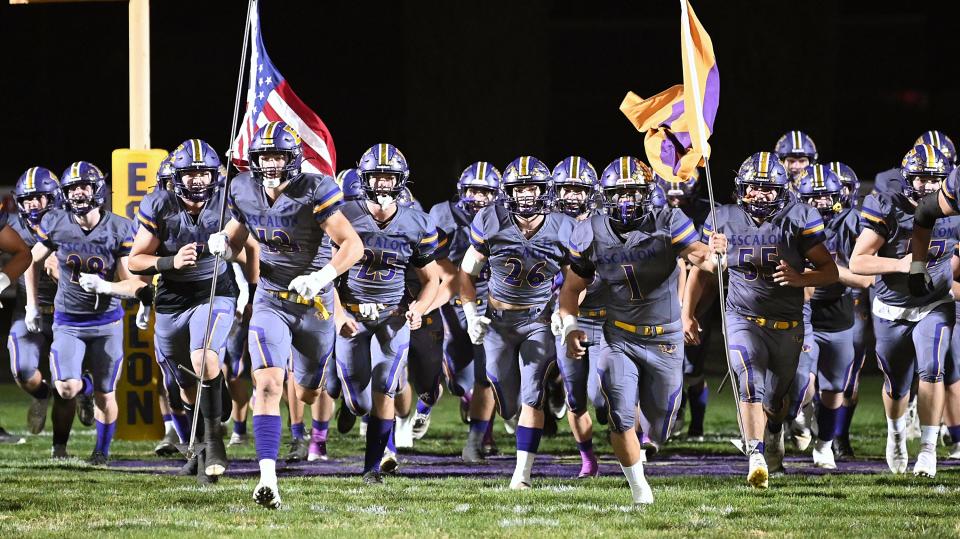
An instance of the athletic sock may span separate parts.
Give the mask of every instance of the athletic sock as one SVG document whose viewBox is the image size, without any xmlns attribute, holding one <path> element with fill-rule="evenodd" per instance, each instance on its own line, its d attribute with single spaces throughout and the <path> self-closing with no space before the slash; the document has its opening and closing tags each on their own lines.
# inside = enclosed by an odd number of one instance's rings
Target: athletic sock
<svg viewBox="0 0 960 539">
<path fill-rule="evenodd" d="M 892 419 L 888 417 L 887 419 L 888 427 L 888 431 L 898 433 L 903 433 L 906 429 L 906 418 L 907 414 L 904 414 L 898 418 Z"/>
<path fill-rule="evenodd" d="M 593 448 L 592 437 L 582 442 L 577 442 L 577 446 L 580 453 L 582 464 L 580 474 L 591 474 L 596 473 L 597 467 L 597 460 Z"/>
<path fill-rule="evenodd" d="M 295 440 L 301 440 L 305 438 L 305 426 L 303 422 L 298 422 L 290 425 L 291 437 Z"/>
<path fill-rule="evenodd" d="M 318 442 L 324 442 L 327 440 L 329 425 L 329 421 L 319 421 L 313 418 L 312 423 L 312 428 L 311 437 Z"/>
<path fill-rule="evenodd" d="M 185 413 L 176 413 L 171 414 L 172 418 L 173 426 L 178 436 L 180 443 L 187 443 L 189 440 L 189 432 L 191 418 Z"/>
<path fill-rule="evenodd" d="M 621 468 L 629 485 L 634 503 L 642 503 L 645 489 L 643 487 L 646 483 L 643 470 L 643 459 L 631 466 L 625 466 L 621 463 Z"/>
<path fill-rule="evenodd" d="M 81 391 L 84 395 L 88 397 L 92 396 L 93 392 L 93 382 L 92 377 L 88 374 L 83 374 L 81 377 L 82 386 Z"/>
<path fill-rule="evenodd" d="M 209 380 L 203 383 L 199 404 L 200 412 L 203 418 L 205 430 L 208 436 L 217 436 L 219 431 L 222 408 L 222 374 L 218 374 L 215 378 Z"/>
<path fill-rule="evenodd" d="M 175 425 L 173 419 L 172 414 L 163 414 L 162 418 L 163 418 L 164 425 L 165 431 L 165 435 L 171 431 L 175 431 Z"/>
<path fill-rule="evenodd" d="M 418 413 L 425 415 L 429 415 L 432 409 L 432 406 L 425 403 L 422 400 L 418 400 L 416 409 Z"/>
<path fill-rule="evenodd" d="M 826 406 L 821 404 L 818 408 L 817 416 L 818 434 L 819 441 L 832 441 L 835 435 L 838 422 L 838 418 L 841 413 L 839 409 L 831 409 Z"/>
<path fill-rule="evenodd" d="M 766 427 L 768 431 L 772 434 L 777 434 L 781 432 L 783 428 L 783 423 L 778 421 L 772 421 L 768 419 Z"/>
<path fill-rule="evenodd" d="M 364 468 L 363 472 L 375 471 L 380 472 L 380 462 L 383 456 L 394 422 L 393 418 L 388 420 L 369 415 L 365 444 Z"/>
<path fill-rule="evenodd" d="M 253 424 L 256 455 L 259 462 L 261 473 L 261 481 L 276 483 L 275 463 L 278 457 L 282 430 L 282 418 L 278 415 L 253 415 Z"/>
<path fill-rule="evenodd" d="M 705 381 L 698 384 L 690 386 L 687 392 L 691 418 L 691 422 L 687 432 L 692 435 L 702 435 L 704 431 L 704 421 L 709 393 L 709 389 Z"/>
<path fill-rule="evenodd" d="M 110 447 L 116 428 L 116 421 L 105 424 L 98 420 L 95 420 L 96 430 L 96 439 L 94 451 L 102 452 L 104 455 L 109 456 Z"/>
<path fill-rule="evenodd" d="M 391 426 L 390 432 L 387 438 L 386 450 L 391 452 L 395 454 L 397 453 L 395 442 L 396 418 L 392 427 Z"/>
<path fill-rule="evenodd" d="M 947 429 L 951 439 L 952 443 L 955 444 L 960 443 L 960 425 L 956 425 L 952 426 L 948 426 Z"/>
<path fill-rule="evenodd" d="M 921 448 L 925 445 L 929 444 L 936 448 L 940 430 L 940 426 L 921 425 L 921 433 L 920 440 Z"/>
<path fill-rule="evenodd" d="M 517 425 L 516 432 L 517 461 L 511 484 L 521 483 L 531 484 L 531 476 L 532 468 L 542 435 L 543 430 L 538 428 L 526 427 Z"/>
<path fill-rule="evenodd" d="M 246 420 L 239 420 L 233 419 L 233 431 L 235 434 L 242 435 L 246 434 L 247 430 L 247 425 Z"/>
</svg>

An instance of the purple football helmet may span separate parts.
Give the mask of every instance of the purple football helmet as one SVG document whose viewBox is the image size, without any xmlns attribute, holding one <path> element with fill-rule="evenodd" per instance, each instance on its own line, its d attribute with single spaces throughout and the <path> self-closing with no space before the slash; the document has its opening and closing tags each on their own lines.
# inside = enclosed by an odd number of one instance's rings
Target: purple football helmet
<svg viewBox="0 0 960 539">
<path fill-rule="evenodd" d="M 60 185 L 62 196 L 62 203 L 65 209 L 76 215 L 82 216 L 103 205 L 106 195 L 106 182 L 104 174 L 94 164 L 84 161 L 77 161 L 70 165 L 61 176 Z M 76 187 L 87 185 L 92 186 L 92 195 L 88 196 L 84 194 L 76 193 L 72 197 L 70 191 Z"/>
<path fill-rule="evenodd" d="M 667 195 L 662 186 L 658 183 L 654 183 L 650 193 L 649 202 L 650 210 L 658 210 L 668 206 Z"/>
<path fill-rule="evenodd" d="M 937 148 L 951 163 L 956 163 L 958 158 L 955 145 L 951 139 L 944 133 L 940 131 L 932 130 L 924 133 L 915 141 L 914 145 L 929 144 Z"/>
<path fill-rule="evenodd" d="M 829 168 L 819 164 L 806 167 L 800 177 L 797 192 L 801 201 L 817 209 L 824 221 L 828 222 L 843 209 L 842 200 L 843 186 L 839 176 Z"/>
<path fill-rule="evenodd" d="M 280 121 L 273 121 L 263 126 L 255 133 L 248 150 L 248 163 L 253 176 L 259 180 L 268 188 L 276 188 L 283 182 L 292 178 L 299 174 L 303 158 L 300 135 L 287 123 Z M 279 154 L 284 156 L 285 162 L 282 167 L 263 168 L 260 163 L 260 157 L 266 154 Z"/>
<path fill-rule="evenodd" d="M 60 186 L 57 176 L 47 168 L 41 167 L 31 167 L 21 175 L 16 184 L 14 192 L 14 196 L 20 215 L 33 226 L 38 225 L 44 214 L 52 208 L 57 207 L 60 203 Z M 39 197 L 46 197 L 40 207 L 27 209 L 26 204 L 29 200 Z"/>
<path fill-rule="evenodd" d="M 633 225 L 639 223 L 651 208 L 651 196 L 654 184 L 651 169 L 637 158 L 628 156 L 622 156 L 613 161 L 605 167 L 601 174 L 600 185 L 604 199 L 604 206 L 610 218 L 624 225 Z"/>
<path fill-rule="evenodd" d="M 829 167 L 838 177 L 842 185 L 841 202 L 844 207 L 851 207 L 855 204 L 859 197 L 860 181 L 851 167 L 839 161 L 834 161 L 829 163 Z"/>
<path fill-rule="evenodd" d="M 585 159 L 579 156 L 570 156 L 561 161 L 553 170 L 553 185 L 555 197 L 555 208 L 572 217 L 576 217 L 590 210 L 591 203 L 595 198 L 598 182 L 598 178 L 595 168 Z M 566 200 L 563 195 L 570 191 L 578 191 L 583 194 L 583 200 Z"/>
<path fill-rule="evenodd" d="M 903 194 L 918 201 L 930 192 L 926 187 L 917 190 L 913 184 L 914 177 L 932 177 L 937 178 L 941 181 L 947 177 L 953 169 L 953 165 L 940 150 L 930 144 L 922 144 L 911 148 L 903 158 L 901 166 L 901 184 Z"/>
<path fill-rule="evenodd" d="M 750 215 L 759 219 L 766 219 L 784 207 L 787 201 L 787 193 L 790 182 L 786 170 L 774 153 L 767 152 L 758 152 L 749 157 L 742 163 L 735 180 L 737 202 Z M 748 198 L 747 191 L 750 186 L 765 190 L 773 190 L 775 194 L 774 200 L 758 200 Z"/>
<path fill-rule="evenodd" d="M 344 200 L 356 200 L 364 198 L 364 192 L 362 188 L 362 179 L 358 169 L 354 168 L 341 170 L 336 176 L 335 180 L 343 193 Z"/>
<path fill-rule="evenodd" d="M 200 139 L 187 139 L 170 154 L 169 158 L 173 168 L 174 175 L 173 182 L 174 192 L 182 199 L 196 203 L 208 201 L 224 179 L 221 175 L 221 162 L 215 150 L 208 144 Z M 204 185 L 187 185 L 184 180 L 184 176 L 188 174 L 209 172 L 210 178 L 209 184 Z"/>
<path fill-rule="evenodd" d="M 663 192 L 666 200 L 675 206 L 681 206 L 694 197 L 697 186 L 697 180 L 693 179 L 686 181 L 682 181 L 677 178 L 677 181 L 668 181 L 655 173 L 654 178 L 655 182 Z"/>
<path fill-rule="evenodd" d="M 168 188 L 168 184 L 171 185 L 174 180 L 175 174 L 171 159 L 171 155 L 169 155 L 163 159 L 158 167 L 156 178 L 157 182 L 155 186 L 155 190 L 163 190 Z"/>
<path fill-rule="evenodd" d="M 814 165 L 817 161 L 818 155 L 816 147 L 812 139 L 802 131 L 794 130 L 786 133 L 777 140 L 775 147 L 775 152 L 778 158 L 781 162 L 788 157 L 806 157 Z"/>
<path fill-rule="evenodd" d="M 501 181 L 501 174 L 494 166 L 487 162 L 480 161 L 472 164 L 463 171 L 457 183 L 458 197 L 459 195 L 458 205 L 470 214 L 474 214 L 482 208 L 487 206 L 496 201 L 500 191 Z M 490 197 L 477 198 L 468 194 L 467 190 L 487 192 Z"/>
<path fill-rule="evenodd" d="M 503 203 L 507 210 L 522 217 L 529 217 L 540 214 L 546 214 L 551 211 L 553 193 L 551 171 L 543 162 L 533 156 L 521 156 L 510 162 L 504 169 L 501 185 Z M 517 194 L 516 189 L 528 186 L 535 186 L 539 188 L 539 192 L 536 196 Z"/>
<path fill-rule="evenodd" d="M 401 194 L 409 179 L 410 171 L 407 161 L 402 153 L 393 144 L 381 143 L 373 146 L 365 151 L 361 157 L 358 168 L 362 179 L 362 187 L 368 200 L 388 203 L 387 199 L 395 202 Z M 392 186 L 379 186 L 371 184 L 371 177 L 383 174 L 394 174 L 395 180 Z"/>
</svg>

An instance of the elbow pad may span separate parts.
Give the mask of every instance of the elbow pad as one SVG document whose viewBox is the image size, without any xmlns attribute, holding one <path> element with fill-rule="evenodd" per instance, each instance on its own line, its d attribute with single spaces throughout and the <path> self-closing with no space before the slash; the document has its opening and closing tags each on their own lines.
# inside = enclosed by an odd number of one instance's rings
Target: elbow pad
<svg viewBox="0 0 960 539">
<path fill-rule="evenodd" d="M 460 266 L 463 271 L 475 278 L 479 276 L 485 263 L 476 259 L 475 252 L 471 249 L 467 249 Z"/>
<path fill-rule="evenodd" d="M 921 199 L 914 214 L 914 224 L 923 228 L 932 229 L 937 219 L 946 216 L 940 207 L 939 198 L 939 192 L 929 195 Z"/>
</svg>

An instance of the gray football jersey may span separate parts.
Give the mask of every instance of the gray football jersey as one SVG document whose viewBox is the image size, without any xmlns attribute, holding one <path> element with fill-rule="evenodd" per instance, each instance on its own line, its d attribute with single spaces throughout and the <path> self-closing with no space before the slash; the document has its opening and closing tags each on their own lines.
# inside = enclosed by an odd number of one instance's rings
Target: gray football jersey
<svg viewBox="0 0 960 539">
<path fill-rule="evenodd" d="M 311 273 L 322 268 L 321 262 L 328 259 L 320 251 L 324 234 L 321 224 L 341 208 L 343 195 L 332 177 L 305 173 L 291 180 L 281 195 L 271 205 L 260 182 L 247 172 L 234 177 L 230 186 L 229 197 L 233 216 L 247 227 L 250 233 L 260 243 L 260 281 L 265 290 L 275 291 L 286 290 L 292 280 L 298 276 Z"/>
<path fill-rule="evenodd" d="M 341 300 L 347 303 L 381 303 L 387 305 L 399 305 L 404 294 L 407 265 L 422 267 L 434 259 L 438 241 L 436 226 L 428 215 L 413 208 L 398 206 L 395 215 L 381 228 L 371 215 L 364 200 L 347 202 L 343 209 L 344 215 L 349 219 L 364 245 L 363 257 L 340 280 L 339 292 Z"/>
<path fill-rule="evenodd" d="M 134 226 L 131 220 L 100 208 L 102 215 L 99 223 L 90 231 L 82 230 L 71 213 L 63 210 L 54 209 L 45 214 L 37 230 L 38 236 L 44 245 L 55 251 L 59 265 L 60 277 L 55 302 L 55 321 L 69 325 L 100 325 L 120 319 L 123 312 L 118 298 L 106 296 L 84 291 L 79 284 L 80 273 L 93 273 L 108 281 L 115 281 L 120 259 L 129 255 L 133 244 Z"/>
<path fill-rule="evenodd" d="M 447 258 L 452 262 L 455 267 L 459 268 L 464 255 L 471 244 L 469 235 L 473 216 L 453 201 L 446 201 L 433 206 L 430 211 L 430 215 L 434 220 L 438 229 L 443 231 L 447 235 L 449 243 Z M 490 274 L 490 268 L 489 263 L 485 263 L 475 282 L 477 298 L 486 298 L 488 291 L 488 282 Z"/>
<path fill-rule="evenodd" d="M 490 267 L 489 296 L 499 301 L 515 305 L 545 305 L 551 300 L 553 281 L 562 266 L 568 263 L 567 242 L 576 222 L 572 217 L 556 212 L 545 215 L 543 223 L 531 238 L 527 239 L 514 222 L 512 215 L 502 206 L 497 204 L 481 209 L 471 225 L 470 240 L 476 250 L 487 257 Z"/>
<path fill-rule="evenodd" d="M 818 212 L 810 206 L 797 202 L 787 202 L 784 207 L 770 218 L 759 224 L 737 204 L 722 205 L 715 210 L 717 227 L 728 239 L 727 261 L 729 276 L 727 306 L 746 315 L 765 317 L 777 321 L 798 321 L 802 319 L 803 288 L 781 286 L 775 283 L 772 276 L 781 259 L 798 272 L 803 272 L 806 265 L 806 252 L 824 241 L 823 222 Z M 713 215 L 705 221 L 703 228 L 703 241 L 707 243 L 712 232 Z"/>
<path fill-rule="evenodd" d="M 169 190 L 154 190 L 141 201 L 137 217 L 140 226 L 162 241 L 156 256 L 173 256 L 185 245 L 196 242 L 198 257 L 196 266 L 170 270 L 163 273 L 162 279 L 183 282 L 193 282 L 212 278 L 215 258 L 206 250 L 206 238 L 220 230 L 220 219 L 221 197 L 217 194 L 207 201 L 198 215 L 193 216 L 186 212 L 178 196 Z M 219 264 L 220 276 L 224 273 L 228 264 Z"/>
<path fill-rule="evenodd" d="M 57 282 L 41 269 L 38 272 L 39 277 L 38 288 L 38 304 L 42 306 L 52 306 L 57 292 Z M 10 226 L 18 233 L 28 247 L 32 249 L 39 239 L 35 230 L 32 226 L 19 216 L 12 216 L 9 221 Z M 17 299 L 18 305 L 26 305 L 26 292 L 25 279 L 22 274 L 18 279 Z"/>
<path fill-rule="evenodd" d="M 606 301 L 607 318 L 637 325 L 667 324 L 679 320 L 680 308 L 678 293 L 679 270 L 677 260 L 679 253 L 699 240 L 694 222 L 679 209 L 670 208 L 647 216 L 636 229 L 619 234 L 612 228 L 610 218 L 604 215 L 597 215 L 577 224 L 569 240 L 571 267 L 580 277 L 600 279 L 608 290 Z"/>
</svg>

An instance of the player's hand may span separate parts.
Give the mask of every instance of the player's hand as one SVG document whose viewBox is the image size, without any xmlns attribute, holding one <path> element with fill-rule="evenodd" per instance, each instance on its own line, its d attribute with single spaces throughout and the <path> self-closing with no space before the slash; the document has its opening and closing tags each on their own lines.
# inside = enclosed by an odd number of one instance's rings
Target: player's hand
<svg viewBox="0 0 960 539">
<path fill-rule="evenodd" d="M 345 317 L 345 318 L 338 322 L 338 334 L 343 337 L 347 338 L 352 337 L 358 333 L 359 329 L 357 322 L 353 319 L 349 317 Z"/>
<path fill-rule="evenodd" d="M 217 233 L 210 235 L 207 240 L 207 248 L 212 255 L 227 259 L 232 258 L 232 252 L 227 235 L 223 232 L 217 232 Z"/>
<path fill-rule="evenodd" d="M 147 330 L 149 326 L 149 320 L 151 312 L 151 307 L 141 304 L 139 306 L 135 321 L 137 327 L 141 330 Z"/>
<path fill-rule="evenodd" d="M 44 269 L 47 275 L 51 278 L 55 280 L 59 280 L 59 270 L 58 261 L 55 256 L 48 256 L 44 261 Z"/>
<path fill-rule="evenodd" d="M 329 264 L 322 269 L 306 275 L 299 276 L 293 279 L 288 286 L 288 290 L 295 291 L 302 297 L 312 299 L 321 293 L 322 289 L 336 277 L 336 273 Z"/>
<path fill-rule="evenodd" d="M 41 316 L 36 306 L 27 304 L 25 310 L 25 317 L 24 321 L 28 331 L 32 333 L 40 333 L 42 323 Z"/>
<path fill-rule="evenodd" d="M 794 268 L 781 259 L 776 269 L 777 271 L 772 275 L 774 282 L 781 286 L 802 287 L 804 286 L 802 274 L 797 272 Z"/>
<path fill-rule="evenodd" d="M 559 311 L 554 311 L 551 316 L 551 320 L 550 327 L 551 331 L 554 336 L 558 337 L 562 335 L 563 327 L 563 323 L 562 318 Z"/>
<path fill-rule="evenodd" d="M 415 330 L 419 329 L 422 325 L 422 314 L 415 309 L 408 309 L 406 313 L 405 312 L 405 317 L 411 330 Z"/>
<path fill-rule="evenodd" d="M 110 294 L 112 291 L 112 283 L 105 281 L 96 274 L 86 273 L 80 273 L 79 283 L 82 289 L 87 292 L 99 294 Z"/>
<path fill-rule="evenodd" d="M 581 359 L 586 353 L 586 348 L 581 345 L 587 340 L 587 336 L 584 331 L 577 329 L 573 329 L 566 334 L 565 341 L 567 348 L 567 357 L 571 359 Z"/>
<path fill-rule="evenodd" d="M 196 266 L 197 254 L 197 244 L 194 242 L 182 246 L 174 257 L 174 269 L 180 269 L 184 267 L 191 267 Z"/>
<path fill-rule="evenodd" d="M 473 345 L 482 345 L 486 333 L 491 322 L 491 319 L 485 316 L 477 316 L 473 317 L 467 317 L 467 332 Z"/>
<path fill-rule="evenodd" d="M 709 242 L 709 246 L 711 250 L 715 254 L 725 254 L 727 250 L 728 244 L 727 239 L 725 235 L 721 233 L 713 233 L 710 237 Z"/>
<path fill-rule="evenodd" d="M 911 295 L 918 297 L 926 296 L 933 292 L 934 288 L 932 279 L 928 271 L 926 262 L 920 261 L 911 262 L 909 268 L 908 285 Z"/>
<path fill-rule="evenodd" d="M 374 321 L 379 320 L 380 310 L 385 308 L 385 305 L 380 303 L 362 303 L 358 305 L 359 315 L 360 320 Z"/>
<path fill-rule="evenodd" d="M 685 344 L 692 345 L 697 345 L 701 344 L 701 340 L 700 336 L 702 329 L 696 317 L 689 317 L 683 316 L 681 319 L 683 327 L 684 338 Z"/>
</svg>

